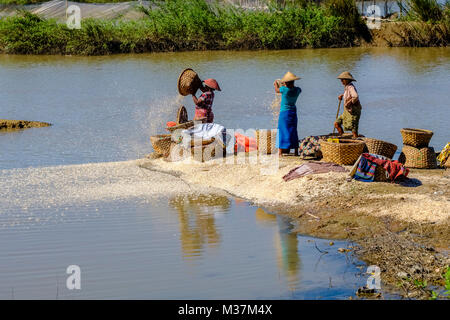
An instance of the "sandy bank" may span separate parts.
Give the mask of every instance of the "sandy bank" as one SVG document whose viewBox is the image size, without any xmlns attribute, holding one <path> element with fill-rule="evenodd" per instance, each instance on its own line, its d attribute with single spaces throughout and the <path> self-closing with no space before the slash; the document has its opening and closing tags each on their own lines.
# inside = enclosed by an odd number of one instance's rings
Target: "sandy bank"
<svg viewBox="0 0 450 320">
<path fill-rule="evenodd" d="M 13 130 L 41 127 L 47 127 L 52 125 L 50 123 L 34 121 L 18 120 L 12 120 L 0 119 L 0 131 Z"/>
<path fill-rule="evenodd" d="M 409 221 L 441 223 L 450 220 L 450 173 L 446 170 L 412 170 L 409 177 L 412 179 L 407 183 L 398 184 L 386 183 L 364 183 L 353 180 L 347 181 L 348 173 L 328 173 L 309 176 L 286 182 L 281 178 L 293 168 L 306 161 L 292 157 L 284 157 L 280 160 L 279 169 L 272 175 L 262 175 L 260 171 L 266 167 L 261 164 L 224 164 L 222 160 L 216 160 L 205 163 L 193 162 L 167 162 L 162 159 L 144 161 L 142 165 L 147 168 L 168 173 L 175 173 L 187 182 L 207 187 L 218 188 L 258 204 L 268 206 L 282 206 L 287 207 L 308 206 L 313 203 L 322 203 L 326 206 L 334 207 L 339 205 L 340 200 L 354 197 L 361 200 L 360 204 L 344 201 L 348 212 L 357 211 L 376 216 L 391 216 L 403 221 Z"/>
</svg>

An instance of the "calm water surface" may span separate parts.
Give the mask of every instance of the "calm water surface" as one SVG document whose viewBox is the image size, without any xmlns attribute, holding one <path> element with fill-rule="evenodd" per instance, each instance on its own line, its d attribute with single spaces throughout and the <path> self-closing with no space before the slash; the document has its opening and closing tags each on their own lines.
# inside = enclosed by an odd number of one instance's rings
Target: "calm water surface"
<svg viewBox="0 0 450 320">
<path fill-rule="evenodd" d="M 448 141 L 448 119 L 450 115 L 450 48 L 355 48 L 347 49 L 299 50 L 244 52 L 203 52 L 108 56 L 110 57 L 0 56 L 1 118 L 38 120 L 52 122 L 54 127 L 18 132 L 0 140 L 0 168 L 9 168 L 123 160 L 134 159 L 150 152 L 149 135 L 164 132 L 162 123 L 175 119 L 177 104 L 176 80 L 182 69 L 192 66 L 203 78 L 216 77 L 223 91 L 216 94 L 214 109 L 217 122 L 229 128 L 276 128 L 276 111 L 270 106 L 275 98 L 272 85 L 274 79 L 282 77 L 286 70 L 290 70 L 302 77 L 298 84 L 303 90 L 298 102 L 299 122 L 299 137 L 332 132 L 338 102 L 337 97 L 344 89 L 336 77 L 342 70 L 350 70 L 358 80 L 355 84 L 360 95 L 363 108 L 360 128 L 361 134 L 393 142 L 401 148 L 402 143 L 400 129 L 406 127 L 432 129 L 435 133 L 430 144 L 440 150 Z M 187 106 L 190 118 L 193 118 L 193 102 L 189 96 L 179 102 Z"/>
<path fill-rule="evenodd" d="M 347 298 L 365 283 L 364 265 L 336 251 L 342 242 L 330 247 L 327 240 L 295 235 L 289 219 L 268 213 L 243 201 L 222 195 L 207 195 L 176 196 L 190 190 L 174 178 L 140 169 L 131 161 L 151 152 L 150 134 L 164 133 L 162 123 L 174 119 L 179 103 L 186 105 L 192 118 L 193 104 L 190 98 L 177 99 L 176 77 L 183 68 L 192 67 L 203 77 L 217 77 L 223 90 L 217 93 L 214 108 L 216 121 L 229 128 L 276 128 L 277 109 L 274 105 L 273 80 L 290 70 L 302 77 L 298 84 L 303 90 L 298 102 L 300 136 L 323 134 L 331 131 L 342 86 L 335 77 L 343 70 L 352 70 L 364 109 L 360 124 L 361 133 L 395 143 L 401 148 L 400 128 L 405 127 L 427 128 L 435 132 L 430 144 L 439 150 L 448 142 L 450 49 L 445 48 L 359 49 L 174 53 L 101 57 L 58 57 L 0 56 L 1 118 L 47 121 L 53 123 L 52 127 L 0 133 L 0 271 L 0 298 L 277 298 Z M 82 290 L 73 292 L 65 288 L 66 266 L 78 264 L 82 270 Z"/>
</svg>

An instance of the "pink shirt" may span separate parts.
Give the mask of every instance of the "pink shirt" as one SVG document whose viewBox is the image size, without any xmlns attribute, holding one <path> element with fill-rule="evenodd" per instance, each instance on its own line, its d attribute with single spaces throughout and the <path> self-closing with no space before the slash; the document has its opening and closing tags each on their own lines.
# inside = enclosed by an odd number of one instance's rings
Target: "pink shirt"
<svg viewBox="0 0 450 320">
<path fill-rule="evenodd" d="M 349 106 L 356 103 L 359 99 L 358 93 L 357 93 L 356 89 L 352 83 L 349 84 L 345 86 L 344 95 L 344 106 Z"/>
</svg>

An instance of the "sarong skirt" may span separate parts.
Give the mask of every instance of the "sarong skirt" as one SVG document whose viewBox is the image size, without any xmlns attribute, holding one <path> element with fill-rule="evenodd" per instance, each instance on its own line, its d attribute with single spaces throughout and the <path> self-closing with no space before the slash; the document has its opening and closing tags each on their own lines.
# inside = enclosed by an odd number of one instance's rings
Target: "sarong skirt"
<svg viewBox="0 0 450 320">
<path fill-rule="evenodd" d="M 297 130 L 297 125 L 298 121 L 296 109 L 293 110 L 281 111 L 279 115 L 278 124 L 277 145 L 276 143 L 277 148 L 284 149 L 294 149 L 299 147 L 299 142 Z"/>
</svg>

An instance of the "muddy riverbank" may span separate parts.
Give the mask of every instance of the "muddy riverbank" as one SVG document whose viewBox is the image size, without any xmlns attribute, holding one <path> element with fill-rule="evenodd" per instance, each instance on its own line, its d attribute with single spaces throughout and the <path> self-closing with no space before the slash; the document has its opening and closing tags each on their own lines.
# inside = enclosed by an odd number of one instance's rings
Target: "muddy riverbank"
<svg viewBox="0 0 450 320">
<path fill-rule="evenodd" d="M 141 167 L 177 176 L 189 184 L 221 189 L 265 207 L 275 212 L 287 215 L 297 222 L 297 232 L 322 238 L 345 239 L 356 244 L 343 249 L 352 251 L 365 262 L 379 266 L 381 270 L 381 279 L 384 284 L 401 288 L 405 297 L 426 299 L 432 296 L 431 289 L 420 284 L 443 286 L 444 282 L 443 274 L 450 263 L 448 253 L 450 242 L 450 191 L 448 187 L 450 180 L 449 170 L 411 170 L 408 181 L 401 183 L 365 183 L 354 181 L 347 181 L 347 173 L 331 173 L 309 176 L 285 182 L 281 178 L 290 170 L 305 161 L 291 157 L 283 157 L 280 161 L 280 168 L 275 174 L 263 176 L 259 173 L 263 165 L 253 164 L 223 164 L 218 160 L 202 163 L 167 162 L 161 159 L 142 160 Z M 330 247 L 323 250 L 338 250 L 339 248 Z"/>
<path fill-rule="evenodd" d="M 12 120 L 0 119 L 0 131 L 18 130 L 23 129 L 32 128 L 47 127 L 52 125 L 49 123 L 36 121 L 18 120 Z"/>
</svg>

